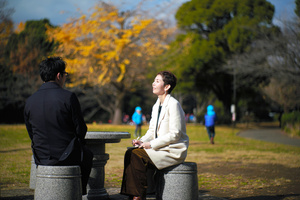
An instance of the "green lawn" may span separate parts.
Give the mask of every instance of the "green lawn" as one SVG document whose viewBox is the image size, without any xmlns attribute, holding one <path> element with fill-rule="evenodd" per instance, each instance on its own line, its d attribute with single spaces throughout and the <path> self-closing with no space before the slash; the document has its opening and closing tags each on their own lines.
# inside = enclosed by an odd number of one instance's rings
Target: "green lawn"
<svg viewBox="0 0 300 200">
<path fill-rule="evenodd" d="M 241 128 L 233 130 L 230 126 L 216 126 L 216 132 L 215 145 L 210 145 L 205 128 L 203 125 L 187 125 L 187 132 L 190 138 L 190 144 L 187 161 L 197 162 L 198 166 L 211 163 L 222 162 L 239 162 L 245 165 L 248 163 L 257 164 L 265 163 L 272 164 L 283 164 L 289 167 L 300 167 L 300 148 L 296 147 L 246 139 L 235 135 Z M 0 166 L 1 188 L 3 190 L 25 188 L 29 187 L 31 160 L 31 155 L 30 140 L 24 125 L 0 125 Z M 106 144 L 106 152 L 111 156 L 105 168 L 106 179 L 105 183 L 106 187 L 120 187 L 121 183 L 123 166 L 123 157 L 127 147 L 131 145 L 131 139 L 124 139 L 119 143 Z M 252 185 L 259 187 L 266 185 L 266 180 L 260 178 L 254 179 L 250 179 L 245 182 L 241 175 L 237 175 L 229 174 L 225 176 L 217 176 L 211 171 L 206 173 L 198 174 L 199 180 L 199 188 L 212 189 L 221 188 L 226 186 L 231 188 L 240 187 L 251 182 Z M 131 133 L 133 135 L 135 127 L 127 125 L 96 125 L 88 124 L 89 131 L 123 131 Z M 143 135 L 146 131 L 147 127 L 145 124 L 142 128 Z M 282 180 L 276 180 L 277 182 Z"/>
</svg>

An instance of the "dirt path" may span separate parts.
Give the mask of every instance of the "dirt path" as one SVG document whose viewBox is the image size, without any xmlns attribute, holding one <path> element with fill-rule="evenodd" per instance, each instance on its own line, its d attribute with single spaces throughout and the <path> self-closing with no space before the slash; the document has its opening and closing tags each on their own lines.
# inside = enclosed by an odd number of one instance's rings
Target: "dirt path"
<svg viewBox="0 0 300 200">
<path fill-rule="evenodd" d="M 201 191 L 206 192 L 213 196 L 227 198 L 225 199 L 244 200 L 266 200 L 270 199 L 275 200 L 300 200 L 300 168 L 290 168 L 283 165 L 275 164 L 244 164 L 240 162 L 217 162 L 213 164 L 203 164 L 197 168 L 199 174 L 211 173 L 216 174 L 216 177 L 211 177 L 217 179 L 223 176 L 230 177 L 238 177 L 238 183 L 235 181 L 230 182 L 226 185 L 219 187 L 210 189 L 209 191 Z M 202 187 L 200 184 L 200 190 Z M 204 185 L 203 188 L 207 188 Z"/>
<path fill-rule="evenodd" d="M 282 200 L 300 200 L 300 167 L 288 167 L 287 163 L 277 164 L 263 164 L 249 163 L 245 164 L 242 162 L 215 162 L 212 164 L 203 164 L 198 167 L 198 173 L 213 173 L 221 177 L 230 175 L 235 176 L 239 176 L 239 184 L 231 183 L 234 187 L 226 186 L 220 189 L 211 189 L 209 192 L 210 195 L 222 197 L 229 199 L 240 200 Z M 259 140 L 270 142 L 296 146 L 300 147 L 300 138 L 292 138 L 283 133 L 278 127 L 263 127 L 259 129 L 250 129 L 239 133 L 238 136 Z"/>
</svg>

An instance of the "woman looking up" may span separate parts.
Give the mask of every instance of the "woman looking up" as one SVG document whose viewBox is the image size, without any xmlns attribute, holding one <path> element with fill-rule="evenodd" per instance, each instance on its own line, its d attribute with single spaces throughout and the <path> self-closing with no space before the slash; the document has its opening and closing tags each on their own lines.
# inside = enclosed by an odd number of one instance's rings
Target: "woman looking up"
<svg viewBox="0 0 300 200">
<path fill-rule="evenodd" d="M 149 128 L 145 135 L 139 140 L 133 140 L 132 143 L 136 148 L 131 148 L 126 151 L 124 161 L 124 170 L 121 190 L 121 194 L 128 195 L 129 199 L 138 200 L 146 200 L 147 180 L 147 169 L 152 168 L 160 170 L 164 168 L 183 163 L 187 155 L 187 151 L 189 143 L 189 139 L 186 133 L 185 114 L 179 102 L 173 97 L 170 94 L 176 85 L 177 79 L 171 72 L 165 71 L 161 71 L 156 76 L 152 85 L 154 94 L 158 96 L 158 98 L 152 109 L 152 113 Z"/>
</svg>

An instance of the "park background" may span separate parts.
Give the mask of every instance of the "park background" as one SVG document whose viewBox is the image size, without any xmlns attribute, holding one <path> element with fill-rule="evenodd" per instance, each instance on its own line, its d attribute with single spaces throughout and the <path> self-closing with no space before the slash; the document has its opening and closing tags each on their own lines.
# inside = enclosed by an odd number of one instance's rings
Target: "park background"
<svg viewBox="0 0 300 200">
<path fill-rule="evenodd" d="M 23 110 L 26 99 L 38 89 L 42 83 L 39 76 L 38 63 L 44 58 L 50 56 L 61 56 L 68 62 L 67 70 L 70 74 L 65 87 L 76 93 L 79 99 L 86 122 L 122 124 L 124 115 L 132 115 L 136 106 L 141 106 L 148 120 L 155 98 L 151 89 L 151 84 L 157 72 L 163 70 L 169 70 L 177 75 L 178 84 L 172 95 L 179 100 L 186 114 L 194 114 L 197 123 L 203 123 L 203 117 L 209 104 L 214 105 L 220 124 L 230 124 L 234 118 L 236 122 L 271 121 L 279 119 L 282 114 L 294 113 L 288 119 L 298 120 L 299 102 L 299 36 L 299 1 L 273 1 L 278 7 L 266 0 L 244 1 L 229 0 L 177 1 L 136 1 L 94 1 L 82 3 L 68 1 L 61 4 L 56 1 L 33 5 L 34 1 L 24 4 L 24 1 L 11 1 L 1 0 L 1 56 L 0 101 L 0 123 L 23 123 Z M 43 15 L 49 16 L 47 9 L 54 15 L 55 25 Z M 29 20 L 21 21 L 20 16 Z M 18 11 L 15 15 L 14 5 Z M 231 109 L 234 104 L 236 109 Z"/>
<path fill-rule="evenodd" d="M 295 137 L 299 132 L 299 82 L 299 29 L 300 1 L 232 0 L 164 1 L 133 1 L 99 1 L 63 1 L 42 1 L 0 0 L 0 124 L 1 193 L 28 189 L 31 157 L 30 141 L 23 123 L 23 109 L 27 98 L 37 90 L 42 83 L 39 76 L 38 64 L 43 58 L 54 55 L 63 57 L 68 62 L 67 71 L 70 75 L 64 88 L 77 93 L 84 116 L 90 131 L 127 131 L 133 134 L 134 126 L 120 125 L 125 114 L 132 115 L 136 106 L 141 106 L 145 115 L 150 115 L 156 97 L 152 94 L 151 85 L 157 72 L 161 70 L 170 70 L 177 75 L 178 83 L 172 95 L 179 100 L 186 114 L 195 114 L 196 122 L 186 124 L 191 143 L 187 160 L 198 163 L 199 191 L 233 199 L 257 197 L 263 198 L 294 199 L 299 198 L 299 148 L 295 147 L 240 138 L 235 134 L 247 128 L 254 128 L 267 121 L 276 127 L 280 125 L 277 121 L 282 114 L 282 129 Z M 118 144 L 107 145 L 107 151 L 111 156 L 106 169 L 106 187 L 120 187 L 124 151 L 131 141 L 127 139 Z M 203 117 L 209 104 L 214 105 L 218 117 L 216 145 L 209 144 L 203 122 Z M 231 105 L 235 104 L 236 126 L 231 126 L 232 120 Z M 143 135 L 147 129 L 146 123 L 143 127 Z M 76 7 L 73 2 L 79 3 Z"/>
</svg>

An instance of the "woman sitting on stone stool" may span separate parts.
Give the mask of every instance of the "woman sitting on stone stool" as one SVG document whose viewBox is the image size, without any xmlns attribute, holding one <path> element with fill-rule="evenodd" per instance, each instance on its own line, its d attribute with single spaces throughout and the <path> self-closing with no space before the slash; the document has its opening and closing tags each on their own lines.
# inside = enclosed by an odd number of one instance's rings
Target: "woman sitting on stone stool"
<svg viewBox="0 0 300 200">
<path fill-rule="evenodd" d="M 128 195 L 129 199 L 138 200 L 146 200 L 147 180 L 147 169 L 152 167 L 160 170 L 167 167 L 183 163 L 187 155 L 187 151 L 189 143 L 189 139 L 186 133 L 185 114 L 179 102 L 174 98 L 170 94 L 176 85 L 177 79 L 171 72 L 165 71 L 161 71 L 156 76 L 152 85 L 154 94 L 158 96 L 158 98 L 152 109 L 152 113 L 149 128 L 145 135 L 139 140 L 133 140 L 132 143 L 136 148 L 131 148 L 126 151 L 124 161 L 124 170 L 121 190 L 121 194 Z"/>
</svg>

